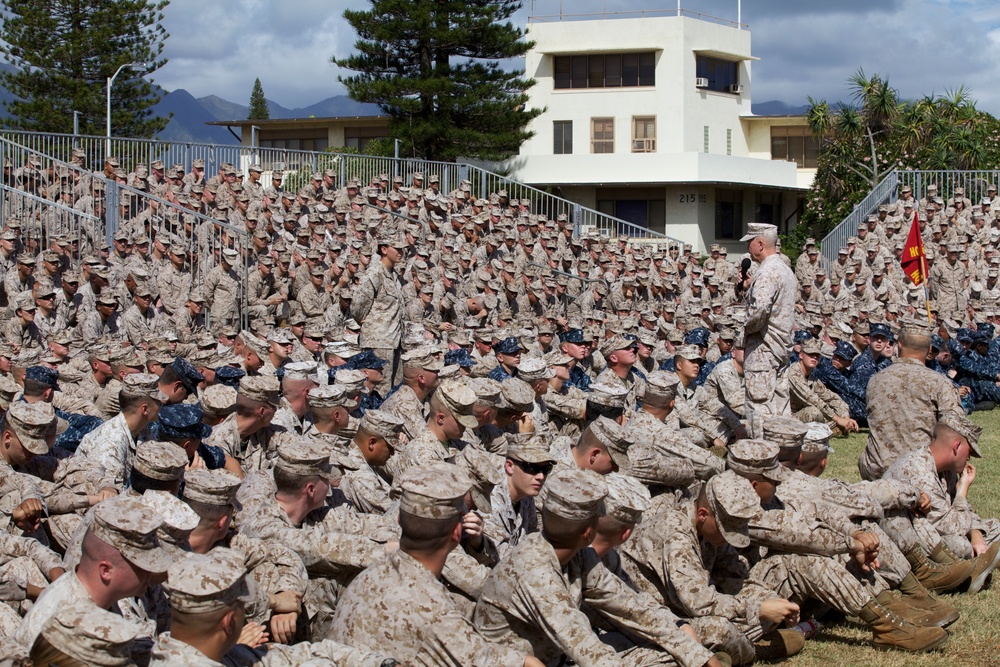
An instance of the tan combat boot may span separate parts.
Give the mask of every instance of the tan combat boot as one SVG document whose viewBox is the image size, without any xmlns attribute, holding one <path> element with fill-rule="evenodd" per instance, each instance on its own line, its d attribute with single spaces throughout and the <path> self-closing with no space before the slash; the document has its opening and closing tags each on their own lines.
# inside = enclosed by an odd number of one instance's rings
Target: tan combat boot
<svg viewBox="0 0 1000 667">
<path fill-rule="evenodd" d="M 929 624 L 941 627 L 947 627 L 959 619 L 960 615 L 958 611 L 954 606 L 929 592 L 918 580 L 911 571 L 901 582 L 898 589 L 902 596 L 902 601 L 912 608 L 922 610 L 928 613 Z"/>
<path fill-rule="evenodd" d="M 948 632 L 939 627 L 920 627 L 900 617 L 882 605 L 873 598 L 858 614 L 859 618 L 873 630 L 873 644 L 875 648 L 886 650 L 893 649 L 914 652 L 930 651 L 942 645 L 948 638 Z"/>
<path fill-rule="evenodd" d="M 940 564 L 948 564 L 963 560 L 950 551 L 942 540 L 931 552 L 930 555 L 931 560 Z"/>
<path fill-rule="evenodd" d="M 756 661 L 770 661 L 783 660 L 799 653 L 804 647 L 806 639 L 803 633 L 794 629 L 783 628 L 768 633 L 754 642 Z"/>
<path fill-rule="evenodd" d="M 979 556 L 971 559 L 962 559 L 949 550 L 943 542 L 939 542 L 930 555 L 932 560 L 940 564 L 952 564 L 966 562 L 972 564 L 973 570 L 970 577 L 968 592 L 977 593 L 981 590 L 987 579 L 1000 562 L 1000 543 L 996 543 L 990 546 L 988 550 Z"/>
<path fill-rule="evenodd" d="M 987 579 L 1000 562 L 1000 542 L 993 544 L 983 553 L 979 556 L 972 559 L 974 566 L 973 573 L 969 583 L 968 593 L 978 593 L 984 585 Z"/>
<path fill-rule="evenodd" d="M 944 563 L 928 559 L 919 545 L 905 555 L 911 566 L 912 573 L 925 589 L 936 592 L 940 592 L 953 590 L 972 577 L 974 566 L 973 562 L 968 560 L 961 560 Z"/>
</svg>

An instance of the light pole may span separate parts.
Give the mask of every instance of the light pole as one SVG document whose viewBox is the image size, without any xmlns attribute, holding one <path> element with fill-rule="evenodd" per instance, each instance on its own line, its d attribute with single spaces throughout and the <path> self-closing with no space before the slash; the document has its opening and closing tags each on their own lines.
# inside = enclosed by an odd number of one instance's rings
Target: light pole
<svg viewBox="0 0 1000 667">
<path fill-rule="evenodd" d="M 128 63 L 119 67 L 113 75 L 107 79 L 106 98 L 106 147 L 105 158 L 109 157 L 111 154 L 111 93 L 113 83 L 116 77 L 121 73 L 123 69 L 130 68 L 140 72 L 145 72 L 147 69 L 147 63 Z"/>
</svg>

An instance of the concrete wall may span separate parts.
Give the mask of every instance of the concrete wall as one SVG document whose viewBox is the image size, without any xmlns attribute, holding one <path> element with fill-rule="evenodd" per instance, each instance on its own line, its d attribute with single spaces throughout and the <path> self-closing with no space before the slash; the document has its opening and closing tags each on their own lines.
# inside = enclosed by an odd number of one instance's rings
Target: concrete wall
<svg viewBox="0 0 1000 667">
<path fill-rule="evenodd" d="M 553 155 L 553 120 L 573 120 L 574 154 L 590 153 L 590 118 L 615 117 L 615 154 L 631 154 L 631 120 L 633 116 L 655 116 L 657 120 L 657 153 L 703 152 L 704 126 L 709 126 L 712 137 L 710 152 L 726 154 L 726 129 L 733 131 L 733 155 L 747 156 L 747 146 L 738 118 L 751 110 L 750 32 L 689 18 L 661 17 L 653 18 L 537 23 L 529 25 L 528 38 L 536 41 L 536 47 L 526 55 L 526 73 L 538 82 L 530 91 L 532 107 L 547 109 L 530 127 L 537 135 L 522 145 L 521 156 Z M 656 51 L 655 87 L 554 90 L 553 55 L 642 51 Z M 743 92 L 739 95 L 696 89 L 696 52 L 738 61 Z"/>
</svg>

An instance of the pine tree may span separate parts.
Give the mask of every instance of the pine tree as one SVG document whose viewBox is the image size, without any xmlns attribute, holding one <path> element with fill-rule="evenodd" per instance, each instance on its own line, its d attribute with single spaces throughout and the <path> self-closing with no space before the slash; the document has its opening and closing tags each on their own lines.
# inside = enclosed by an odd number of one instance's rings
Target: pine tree
<svg viewBox="0 0 1000 667">
<path fill-rule="evenodd" d="M 519 71 L 504 71 L 499 62 L 524 55 L 533 44 L 523 39 L 524 32 L 507 20 L 522 6 L 520 0 L 370 0 L 371 11 L 345 10 L 344 17 L 357 31 L 356 53 L 344 59 L 332 58 L 333 63 L 358 73 L 341 79 L 353 100 L 378 104 L 390 118 L 390 137 L 402 139 L 405 152 L 413 156 L 442 161 L 468 157 L 493 160 L 506 158 L 516 153 L 522 142 L 532 135 L 525 128 L 542 110 L 527 108 L 527 91 L 535 82 Z"/>
<path fill-rule="evenodd" d="M 4 104 L 11 117 L 6 123 L 10 126 L 30 130 L 69 133 L 73 126 L 73 110 L 81 112 L 81 131 L 88 134 L 105 134 L 106 80 L 124 63 L 146 63 L 143 73 L 126 69 L 115 79 L 112 92 L 112 126 L 115 136 L 150 137 L 167 126 L 169 119 L 153 116 L 152 107 L 160 100 L 161 92 L 148 76 L 167 62 L 161 55 L 168 35 L 161 24 L 166 0 L 0 0 L 0 53 L 16 70 L 0 74 L 0 81 L 17 98 Z"/>
<path fill-rule="evenodd" d="M 251 94 L 248 116 L 248 120 L 266 120 L 270 118 L 269 109 L 260 80 L 256 77 Z"/>
</svg>

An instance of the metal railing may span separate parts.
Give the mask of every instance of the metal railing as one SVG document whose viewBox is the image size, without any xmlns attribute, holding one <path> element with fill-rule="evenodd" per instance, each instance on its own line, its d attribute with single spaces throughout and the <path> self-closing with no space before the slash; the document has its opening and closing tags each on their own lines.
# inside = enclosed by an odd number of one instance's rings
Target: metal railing
<svg viewBox="0 0 1000 667">
<path fill-rule="evenodd" d="M 23 251 L 34 255 L 48 248 L 49 236 L 54 234 L 71 238 L 90 238 L 100 233 L 103 228 L 103 219 L 75 208 L 66 203 L 50 200 L 33 193 L 13 187 L 7 184 L 0 184 L 0 214 L 6 226 L 16 220 L 20 225 L 19 241 Z M 66 247 L 73 260 L 78 261 L 82 258 L 84 244 L 78 243 Z M 36 266 L 36 277 L 42 273 Z"/>
<path fill-rule="evenodd" d="M 942 170 L 901 170 L 896 172 L 899 179 L 899 188 L 909 185 L 912 189 L 914 199 L 918 200 L 926 196 L 927 187 L 933 184 L 937 186 L 938 196 L 944 199 L 946 206 L 954 196 L 956 189 L 963 188 L 965 192 L 964 196 L 974 205 L 979 204 L 987 194 L 989 185 L 997 186 L 1000 179 L 1000 170 L 972 170 L 964 171 Z"/>
<path fill-rule="evenodd" d="M 964 188 L 964 197 L 974 205 L 980 203 L 987 194 L 989 186 L 1000 184 L 1000 170 L 897 170 L 892 172 L 855 207 L 851 214 L 822 240 L 821 252 L 825 260 L 831 263 L 836 261 L 839 248 L 847 245 L 847 239 L 857 233 L 858 225 L 870 215 L 877 212 L 878 206 L 885 203 L 895 203 L 903 186 L 911 186 L 913 199 L 918 201 L 926 196 L 928 185 L 937 185 L 937 195 L 949 206 L 957 188 Z M 904 238 L 908 232 L 908 226 L 902 230 Z"/>
<path fill-rule="evenodd" d="M 21 237 L 25 248 L 48 247 L 50 236 L 80 231 L 79 255 L 98 254 L 104 242 L 113 249 L 113 236 L 121 229 L 132 235 L 143 233 L 164 243 L 179 243 L 186 248 L 193 289 L 204 285 L 210 271 L 219 264 L 219 254 L 223 248 L 237 249 L 245 258 L 251 246 L 249 230 L 210 217 L 170 199 L 131 187 L 43 153 L 33 147 L 20 144 L 0 135 L 0 160 L 5 169 L 0 195 L 6 224 L 9 210 L 22 222 Z M 247 267 L 244 261 L 233 267 L 237 274 L 235 318 L 232 324 L 245 328 L 248 323 Z M 223 312 L 221 308 L 206 312 L 207 321 L 213 312 Z"/>
<path fill-rule="evenodd" d="M 856 236 L 859 223 L 866 220 L 867 216 L 875 212 L 880 204 L 894 202 L 897 197 L 897 189 L 899 182 L 899 172 L 893 170 L 861 201 L 857 204 L 849 215 L 822 239 L 820 246 L 821 254 L 829 267 L 837 261 L 839 248 L 846 247 L 848 238 Z"/>
<path fill-rule="evenodd" d="M 667 235 L 581 205 L 473 164 L 371 156 L 325 151 L 302 151 L 275 148 L 190 142 L 166 142 L 144 139 L 112 138 L 112 152 L 127 173 L 140 164 L 149 166 L 154 160 L 161 160 L 167 169 L 176 164 L 189 170 L 194 159 L 205 160 L 205 179 L 215 175 L 224 161 L 245 172 L 251 164 L 260 164 L 264 172 L 262 182 L 270 184 L 272 170 L 284 170 L 286 182 L 293 172 L 321 173 L 328 169 L 335 171 L 338 185 L 357 178 L 364 185 L 381 176 L 402 177 L 405 185 L 411 185 L 413 173 L 423 172 L 425 188 L 430 187 L 430 176 L 438 176 L 441 192 L 447 194 L 458 190 L 464 180 L 471 182 L 474 197 L 487 199 L 491 194 L 505 192 L 510 199 L 526 199 L 530 201 L 530 211 L 554 219 L 561 214 L 566 214 L 578 236 L 594 230 L 605 236 L 624 234 L 641 239 L 679 240 Z M 106 138 L 98 136 L 43 133 L 11 130 L 2 130 L 0 137 L 34 152 L 65 164 L 70 162 L 75 148 L 84 156 L 84 165 L 99 171 L 105 160 Z M 302 182 L 308 181 L 300 176 L 295 180 Z"/>
<path fill-rule="evenodd" d="M 749 25 L 741 22 L 705 14 L 681 8 L 673 9 L 620 11 L 616 12 L 566 13 L 561 11 L 562 3 L 558 14 L 534 15 L 529 16 L 528 23 L 538 23 L 604 19 L 639 18 L 677 17 L 685 17 L 743 30 L 749 30 Z"/>
</svg>

